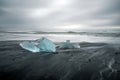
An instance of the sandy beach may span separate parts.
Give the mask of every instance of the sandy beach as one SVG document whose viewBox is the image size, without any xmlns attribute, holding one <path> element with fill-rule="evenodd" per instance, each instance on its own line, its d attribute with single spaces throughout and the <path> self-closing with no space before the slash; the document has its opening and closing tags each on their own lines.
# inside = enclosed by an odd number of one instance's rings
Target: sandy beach
<svg viewBox="0 0 120 80">
<path fill-rule="evenodd" d="M 0 80 L 120 80 L 120 45 L 111 44 L 101 43 L 89 43 L 85 42 L 79 43 L 81 47 L 80 49 L 61 49 L 57 48 L 57 52 L 55 53 L 33 53 L 23 49 L 19 46 L 19 43 L 22 41 L 1 41 L 0 44 Z M 57 45 L 60 43 L 56 43 Z"/>
</svg>

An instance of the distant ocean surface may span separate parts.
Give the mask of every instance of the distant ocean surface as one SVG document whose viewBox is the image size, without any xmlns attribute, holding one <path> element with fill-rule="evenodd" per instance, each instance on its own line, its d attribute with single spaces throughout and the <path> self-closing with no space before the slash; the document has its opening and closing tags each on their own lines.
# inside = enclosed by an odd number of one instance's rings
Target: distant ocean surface
<svg viewBox="0 0 120 80">
<path fill-rule="evenodd" d="M 120 43 L 120 31 L 106 32 L 102 31 L 104 32 L 58 32 L 60 33 L 54 32 L 29 32 L 31 31 L 27 32 L 9 32 L 1 31 L 0 34 L 0 41 L 4 41 L 15 40 L 33 40 L 38 39 L 42 37 L 46 37 L 50 39 L 54 42 L 63 42 L 67 40 L 71 40 L 71 42 L 97 42 L 112 43 Z"/>
</svg>

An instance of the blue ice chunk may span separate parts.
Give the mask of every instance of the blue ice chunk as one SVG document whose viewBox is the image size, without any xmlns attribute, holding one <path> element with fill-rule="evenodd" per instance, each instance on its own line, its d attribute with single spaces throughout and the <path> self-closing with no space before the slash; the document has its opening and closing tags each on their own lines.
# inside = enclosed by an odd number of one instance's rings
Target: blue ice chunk
<svg viewBox="0 0 120 80">
<path fill-rule="evenodd" d="M 75 49 L 76 48 L 80 48 L 80 45 L 76 43 L 72 43 Z"/>
<path fill-rule="evenodd" d="M 38 43 L 38 48 L 39 48 L 41 52 L 55 52 L 56 51 L 56 47 L 54 43 L 50 40 L 44 37 L 38 40 L 39 45 Z"/>
<path fill-rule="evenodd" d="M 32 53 L 38 52 L 41 50 L 37 47 L 36 46 L 34 43 L 35 42 L 27 41 L 23 41 L 25 42 L 21 42 L 20 45 L 21 47 L 29 51 L 34 52 Z"/>
<path fill-rule="evenodd" d="M 25 41 L 20 43 L 20 46 L 25 49 L 27 50 L 35 53 L 36 52 L 55 52 L 56 51 L 56 47 L 54 43 L 50 40 L 46 38 L 43 37 L 43 38 L 35 40 L 36 41 Z"/>
<path fill-rule="evenodd" d="M 60 48 L 66 49 L 67 48 L 72 49 L 70 48 L 74 48 L 74 46 L 73 45 L 69 43 L 63 42 L 62 44 L 61 42 Z"/>
<path fill-rule="evenodd" d="M 76 43 L 70 43 L 70 40 L 67 40 L 67 41 L 60 44 L 60 48 L 65 49 L 71 49 L 76 48 L 80 48 L 80 45 Z"/>
</svg>

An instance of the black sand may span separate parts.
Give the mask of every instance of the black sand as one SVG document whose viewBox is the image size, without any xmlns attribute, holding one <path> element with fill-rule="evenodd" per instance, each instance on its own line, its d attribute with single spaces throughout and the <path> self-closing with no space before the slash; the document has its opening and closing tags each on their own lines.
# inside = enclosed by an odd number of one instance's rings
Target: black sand
<svg viewBox="0 0 120 80">
<path fill-rule="evenodd" d="M 21 41 L 1 41 L 0 44 L 0 80 L 120 80 L 120 47 L 112 44 L 98 43 L 80 43 L 81 47 L 80 49 L 57 49 L 57 52 L 55 53 L 32 53 L 23 49 L 19 46 L 19 42 Z"/>
</svg>

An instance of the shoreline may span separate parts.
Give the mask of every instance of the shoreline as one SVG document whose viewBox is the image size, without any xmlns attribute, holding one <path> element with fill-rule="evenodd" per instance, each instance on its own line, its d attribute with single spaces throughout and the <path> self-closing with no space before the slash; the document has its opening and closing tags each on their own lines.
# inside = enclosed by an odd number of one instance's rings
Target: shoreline
<svg viewBox="0 0 120 80">
<path fill-rule="evenodd" d="M 119 78 L 120 72 L 120 64 L 119 66 L 120 60 L 120 47 L 112 44 L 104 43 L 91 43 L 85 42 L 79 43 L 81 47 L 80 49 L 61 49 L 57 48 L 57 54 L 39 53 L 33 53 L 25 50 L 20 47 L 19 44 L 22 40 L 19 40 L 15 41 L 0 41 L 0 79 L 3 80 L 27 80 L 97 80 L 95 79 L 99 80 L 103 78 L 105 80 L 120 80 L 120 76 Z M 55 43 L 58 44 L 60 43 Z"/>
</svg>

